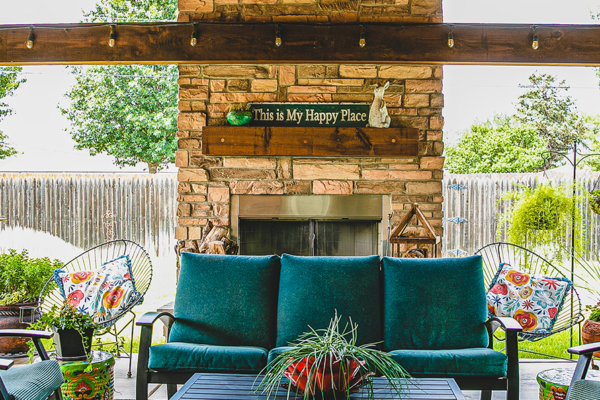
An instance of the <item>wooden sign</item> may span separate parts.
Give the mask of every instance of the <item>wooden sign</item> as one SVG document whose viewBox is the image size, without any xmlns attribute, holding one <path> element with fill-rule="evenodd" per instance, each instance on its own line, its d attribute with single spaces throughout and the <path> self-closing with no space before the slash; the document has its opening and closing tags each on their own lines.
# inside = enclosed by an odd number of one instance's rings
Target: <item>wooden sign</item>
<svg viewBox="0 0 600 400">
<path fill-rule="evenodd" d="M 366 127 L 368 121 L 370 104 L 341 103 L 251 103 L 250 108 L 253 118 L 250 126 L 276 126 L 281 127 L 285 126 L 294 127 Z"/>
<path fill-rule="evenodd" d="M 333 127 L 325 128 L 303 127 L 248 127 L 208 126 L 203 128 L 202 142 L 203 154 L 211 156 L 302 156 L 333 157 L 348 156 L 371 157 L 377 156 L 384 157 L 418 157 L 419 130 L 415 128 L 339 128 Z"/>
</svg>

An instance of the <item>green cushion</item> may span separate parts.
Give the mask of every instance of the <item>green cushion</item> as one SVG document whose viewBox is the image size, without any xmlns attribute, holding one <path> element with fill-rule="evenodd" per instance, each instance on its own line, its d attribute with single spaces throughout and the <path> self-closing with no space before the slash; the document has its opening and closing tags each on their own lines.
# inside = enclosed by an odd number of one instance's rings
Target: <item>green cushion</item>
<svg viewBox="0 0 600 400">
<path fill-rule="evenodd" d="M 487 316 L 486 299 L 483 277 L 481 255 L 462 258 L 420 259 L 409 259 L 383 258 L 384 350 L 388 351 L 400 349 L 413 350 L 451 349 L 488 347 L 488 336 L 484 325 Z"/>
<path fill-rule="evenodd" d="M 280 265 L 278 256 L 249 256 L 215 255 L 185 253 L 181 254 L 181 267 L 174 308 L 175 321 L 168 342 L 199 343 L 226 346 L 253 346 L 267 348 L 274 347 L 276 328 L 277 293 Z"/>
<path fill-rule="evenodd" d="M 267 363 L 270 363 L 277 357 L 282 353 L 289 350 L 293 348 L 294 347 L 288 346 L 281 346 L 270 350 L 268 356 Z"/>
<path fill-rule="evenodd" d="M 216 346 L 174 342 L 150 347 L 148 369 L 159 371 L 195 372 L 250 373 L 258 373 L 266 366 L 267 356 L 267 350 L 259 347 L 225 346 Z"/>
<path fill-rule="evenodd" d="M 308 331 L 310 325 L 314 330 L 327 328 L 337 309 L 337 314 L 343 316 L 340 327 L 343 328 L 350 317 L 354 323 L 358 325 L 358 345 L 381 341 L 380 292 L 379 280 L 380 260 L 378 256 L 358 257 L 301 257 L 284 254 L 281 259 L 281 271 L 277 317 L 277 346 L 284 346 L 297 339 L 299 335 Z"/>
<path fill-rule="evenodd" d="M 467 349 L 439 350 L 397 350 L 389 352 L 390 357 L 396 361 L 414 377 L 427 376 L 459 376 L 488 377 L 501 377 L 506 376 L 507 364 L 507 357 L 502 353 L 486 348 L 471 348 Z"/>
<path fill-rule="evenodd" d="M 43 361 L 30 365 L 19 367 L 14 367 L 5 371 L 0 371 L 0 377 L 5 385 L 9 394 L 15 400 L 34 400 L 45 399 L 52 394 L 53 391 L 60 387 L 64 380 L 59 365 L 55 360 L 50 361 Z"/>
</svg>

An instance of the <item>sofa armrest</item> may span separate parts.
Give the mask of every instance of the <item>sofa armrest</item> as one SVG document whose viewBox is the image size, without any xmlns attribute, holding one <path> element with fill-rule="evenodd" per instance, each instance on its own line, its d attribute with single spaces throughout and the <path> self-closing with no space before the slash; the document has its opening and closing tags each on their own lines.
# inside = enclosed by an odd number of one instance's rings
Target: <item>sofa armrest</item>
<svg viewBox="0 0 600 400">
<path fill-rule="evenodd" d="M 164 324 L 169 329 L 174 321 L 174 316 L 167 312 L 150 312 L 143 315 L 136 323 L 136 325 L 144 327 L 152 327 L 156 321 L 160 319 Z"/>
<path fill-rule="evenodd" d="M 600 351 L 600 342 L 594 342 L 596 343 L 592 343 L 573 347 L 569 348 L 567 351 L 572 354 L 583 355 L 592 354 L 592 353 Z"/>
<path fill-rule="evenodd" d="M 4 359 L 0 359 L 0 370 L 6 370 L 10 368 L 14 363 L 14 361 L 12 360 Z"/>
<path fill-rule="evenodd" d="M 498 317 L 494 316 L 489 318 L 486 324 L 494 324 L 498 327 L 502 327 L 506 331 L 516 331 L 517 333 L 522 331 L 522 326 L 514 318 L 508 317 Z"/>
<path fill-rule="evenodd" d="M 136 325 L 141 326 L 140 345 L 139 343 L 138 357 L 136 390 L 147 390 L 144 384 L 145 381 L 139 377 L 145 377 L 148 371 L 149 349 L 152 343 L 152 332 L 154 324 L 159 320 L 161 320 L 167 328 L 167 340 L 168 338 L 168 333 L 175 319 L 173 315 L 167 312 L 150 312 L 143 315 L 136 323 Z"/>
<path fill-rule="evenodd" d="M 22 337 L 34 339 L 34 338 L 45 339 L 49 339 L 53 337 L 54 333 L 45 331 L 34 330 L 18 329 L 0 329 L 0 337 Z"/>
<path fill-rule="evenodd" d="M 522 331 L 522 327 L 515 319 L 508 317 L 494 317 L 489 318 L 486 322 L 486 326 L 488 330 L 489 340 L 489 348 L 493 348 L 494 331 L 498 328 L 504 329 L 506 336 L 507 375 L 508 385 L 508 392 L 518 393 L 519 381 L 519 361 L 518 338 L 518 333 Z"/>
</svg>

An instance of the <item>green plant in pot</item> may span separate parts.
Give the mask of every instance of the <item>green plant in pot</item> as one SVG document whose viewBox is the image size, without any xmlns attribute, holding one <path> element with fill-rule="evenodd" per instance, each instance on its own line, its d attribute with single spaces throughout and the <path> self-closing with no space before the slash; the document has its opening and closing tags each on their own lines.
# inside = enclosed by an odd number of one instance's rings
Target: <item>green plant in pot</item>
<svg viewBox="0 0 600 400">
<path fill-rule="evenodd" d="M 593 258 L 588 254 L 579 253 L 576 259 L 577 265 L 577 282 L 585 282 L 582 285 L 587 291 L 595 297 L 596 304 L 590 305 L 586 305 L 585 310 L 589 313 L 587 318 L 581 328 L 581 336 L 584 344 L 600 342 L 600 260 L 598 252 L 592 250 Z M 594 356 L 600 359 L 600 352 L 596 352 Z"/>
<path fill-rule="evenodd" d="M 277 356 L 261 373 L 265 376 L 257 387 L 257 391 L 261 391 L 269 397 L 276 396 L 282 387 L 286 390 L 288 399 L 292 393 L 302 395 L 305 400 L 313 398 L 328 399 L 348 399 L 351 393 L 359 392 L 360 387 L 364 386 L 369 399 L 374 399 L 372 377 L 377 375 L 386 377 L 392 390 L 400 394 L 409 375 L 402 367 L 385 353 L 373 348 L 374 344 L 356 346 L 357 334 L 357 326 L 351 323 L 340 331 L 339 323 L 341 318 L 336 315 L 331 321 L 328 329 L 318 330 L 311 330 L 298 338 L 297 343 L 292 343 L 290 349 Z M 291 383 L 287 384 L 281 383 L 284 376 Z"/>
<path fill-rule="evenodd" d="M 48 257 L 40 258 L 29 258 L 28 250 L 24 250 L 20 253 L 13 249 L 9 249 L 6 253 L 0 254 L 0 314 L 0 329 L 25 329 L 27 325 L 19 322 L 20 312 L 24 312 L 23 320 L 30 321 L 36 317 L 34 313 L 38 305 L 38 297 L 44 285 L 52 276 L 54 270 L 62 266 L 62 262 L 56 259 L 51 261 Z M 27 339 L 13 338 L 0 338 L 0 353 L 14 353 L 27 352 L 29 348 Z"/>
<path fill-rule="evenodd" d="M 500 202 L 509 201 L 504 213 L 499 215 L 497 236 L 499 240 L 504 229 L 509 242 L 523 246 L 529 249 L 543 249 L 548 252 L 557 260 L 562 260 L 565 254 L 564 249 L 556 245 L 560 237 L 565 235 L 574 220 L 576 227 L 575 248 L 581 250 L 581 216 L 576 205 L 581 200 L 580 196 L 573 196 L 568 187 L 555 186 L 551 184 L 539 184 L 534 188 L 518 185 L 523 190 L 509 192 L 500 198 Z"/>
<path fill-rule="evenodd" d="M 37 322 L 31 325 L 31 329 L 46 330 L 52 330 L 54 333 L 53 339 L 55 347 L 57 358 L 63 360 L 80 360 L 89 359 L 91 355 L 90 351 L 92 343 L 93 336 L 96 330 L 100 328 L 90 315 L 81 312 L 67 302 L 65 302 L 60 308 L 56 305 L 52 306 L 50 310 L 42 315 Z"/>
<path fill-rule="evenodd" d="M 590 207 L 593 212 L 597 214 L 600 214 L 600 190 L 592 190 L 589 194 L 589 201 Z"/>
<path fill-rule="evenodd" d="M 241 126 L 249 124 L 252 119 L 252 114 L 249 108 L 249 104 L 245 104 L 231 104 L 230 108 L 226 118 L 228 122 L 232 125 L 237 126 Z"/>
</svg>

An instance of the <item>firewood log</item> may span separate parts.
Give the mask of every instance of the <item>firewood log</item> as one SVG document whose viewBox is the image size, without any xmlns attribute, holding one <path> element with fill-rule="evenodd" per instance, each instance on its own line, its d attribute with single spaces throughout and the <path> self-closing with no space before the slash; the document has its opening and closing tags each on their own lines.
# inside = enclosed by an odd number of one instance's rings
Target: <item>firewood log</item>
<svg viewBox="0 0 600 400">
<path fill-rule="evenodd" d="M 210 232 L 208 233 L 206 237 L 199 246 L 198 251 L 200 253 L 206 253 L 209 247 L 209 243 L 215 241 L 219 241 L 228 234 L 228 230 L 219 226 L 214 226 Z"/>
</svg>

